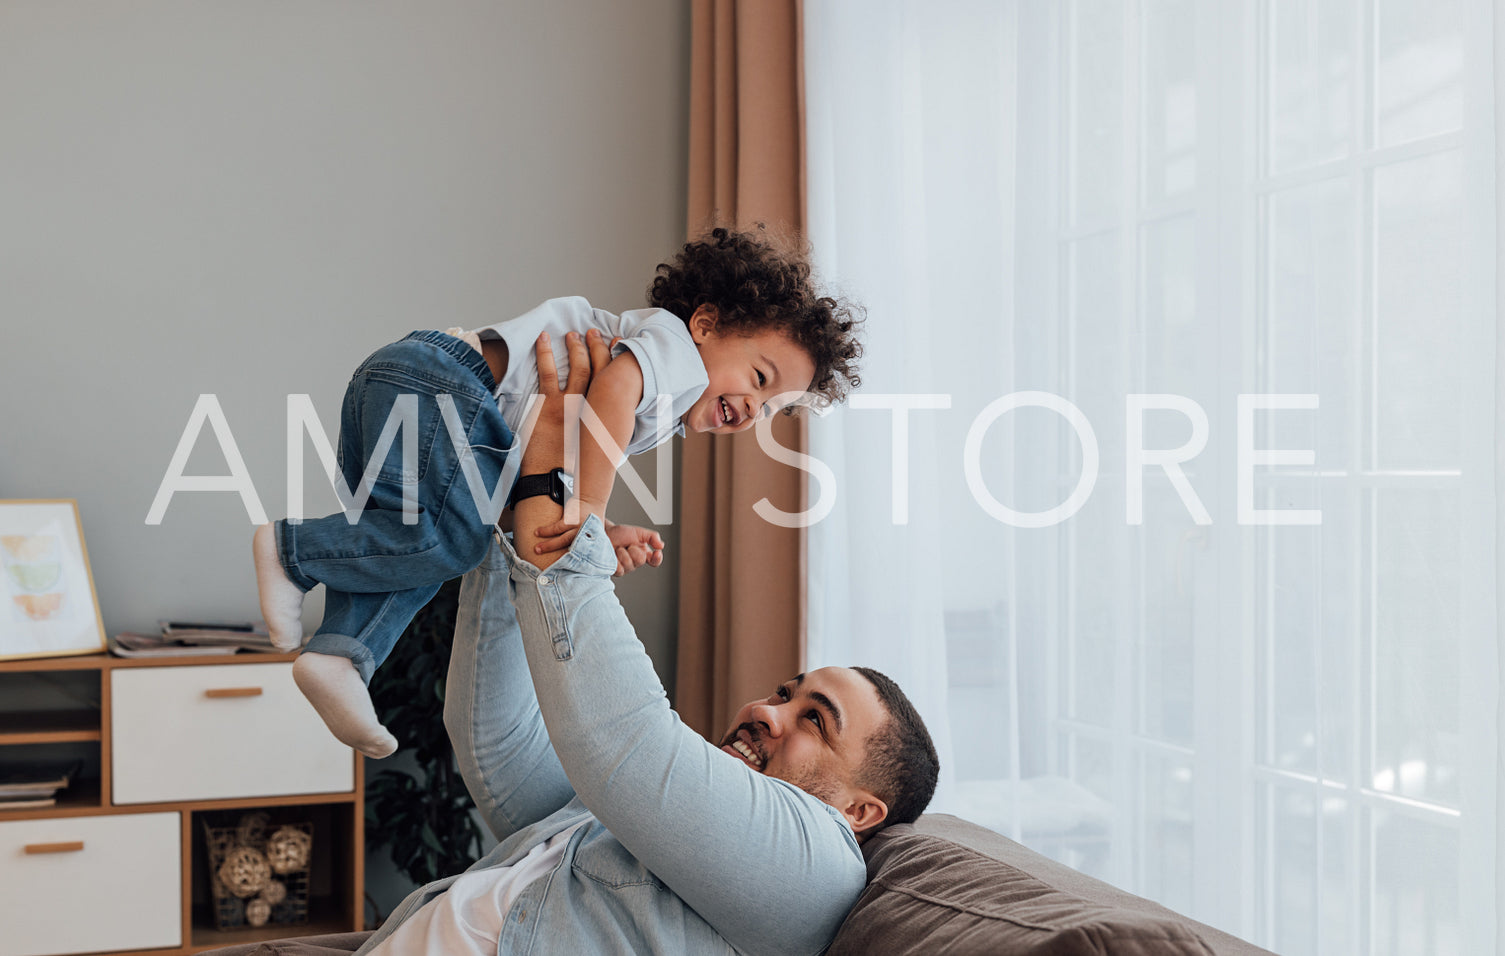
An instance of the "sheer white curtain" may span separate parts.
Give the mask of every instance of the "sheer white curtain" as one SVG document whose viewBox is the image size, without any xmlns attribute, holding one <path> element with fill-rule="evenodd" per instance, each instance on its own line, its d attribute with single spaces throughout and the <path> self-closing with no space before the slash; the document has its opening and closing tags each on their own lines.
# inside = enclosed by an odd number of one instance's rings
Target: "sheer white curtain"
<svg viewBox="0 0 1505 956">
<path fill-rule="evenodd" d="M 1284 953 L 1494 953 L 1502 934 L 1500 650 L 1497 389 L 1494 11 L 1489 0 L 989 0 L 807 0 L 805 7 L 810 232 L 825 272 L 869 305 L 869 358 L 861 400 L 814 423 L 810 453 L 834 470 L 835 509 L 809 530 L 809 664 L 868 662 L 904 683 L 937 733 L 947 770 L 936 808 L 963 814 L 1103 878 Z M 1139 448 L 1178 453 L 1179 470 L 1130 456 Z M 1072 499 L 1083 503 L 1064 520 L 1023 520 Z M 1308 451 L 1271 463 L 1260 450 Z"/>
</svg>

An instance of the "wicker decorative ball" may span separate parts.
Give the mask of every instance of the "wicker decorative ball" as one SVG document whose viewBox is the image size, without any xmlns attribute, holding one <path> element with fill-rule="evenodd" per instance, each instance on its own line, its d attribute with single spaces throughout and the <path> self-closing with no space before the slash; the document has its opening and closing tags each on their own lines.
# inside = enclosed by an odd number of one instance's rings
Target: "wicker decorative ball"
<svg viewBox="0 0 1505 956">
<path fill-rule="evenodd" d="M 238 844 L 242 846 L 256 847 L 263 842 L 271 823 L 271 816 L 267 812 L 258 810 L 246 813 L 239 820 L 236 833 Z"/>
<path fill-rule="evenodd" d="M 228 853 L 218 872 L 219 881 L 234 895 L 243 898 L 256 895 L 267 883 L 271 875 L 271 869 L 265 856 L 256 850 L 248 847 L 236 847 Z"/>
<path fill-rule="evenodd" d="M 271 914 L 271 904 L 259 897 L 245 902 L 245 913 L 246 921 L 252 926 L 261 926 L 267 923 Z"/>
<path fill-rule="evenodd" d="M 302 830 L 289 826 L 284 826 L 277 830 L 268 838 L 266 852 L 272 870 L 279 874 L 285 874 L 305 869 L 308 865 L 311 846 L 311 836 Z"/>
<path fill-rule="evenodd" d="M 287 896 L 287 887 L 283 882 L 272 879 L 263 887 L 258 898 L 273 906 L 284 901 Z"/>
</svg>

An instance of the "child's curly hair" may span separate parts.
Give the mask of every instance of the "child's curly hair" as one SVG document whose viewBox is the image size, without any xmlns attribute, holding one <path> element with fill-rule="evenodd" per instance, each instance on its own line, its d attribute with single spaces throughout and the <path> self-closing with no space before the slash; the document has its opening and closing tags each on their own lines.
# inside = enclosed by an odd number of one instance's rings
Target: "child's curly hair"
<svg viewBox="0 0 1505 956">
<path fill-rule="evenodd" d="M 863 319 L 860 305 L 818 293 L 812 285 L 808 249 L 803 243 L 776 243 L 766 237 L 760 224 L 758 233 L 716 228 L 698 240 L 687 243 L 670 263 L 661 263 L 647 293 L 650 305 L 669 311 L 688 323 L 698 307 L 706 304 L 717 310 L 717 330 L 748 336 L 771 328 L 783 332 L 810 355 L 816 368 L 809 390 L 818 409 L 840 402 L 861 383 L 857 362 L 863 351 L 856 332 Z M 792 414 L 795 405 L 784 410 Z"/>
</svg>

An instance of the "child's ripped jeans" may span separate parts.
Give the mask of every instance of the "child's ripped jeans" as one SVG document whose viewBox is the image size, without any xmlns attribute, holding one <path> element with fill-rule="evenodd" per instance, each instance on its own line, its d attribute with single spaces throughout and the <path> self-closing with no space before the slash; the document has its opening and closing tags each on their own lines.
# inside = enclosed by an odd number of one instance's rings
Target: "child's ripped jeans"
<svg viewBox="0 0 1505 956">
<path fill-rule="evenodd" d="M 346 390 L 341 415 L 338 461 L 345 487 L 358 497 L 365 472 L 374 473 L 368 497 L 352 525 L 344 512 L 299 522 L 288 518 L 274 523 L 279 556 L 290 579 L 306 590 L 322 582 L 326 587 L 324 620 L 304 650 L 350 658 L 367 682 L 415 615 L 445 582 L 475 568 L 489 551 L 495 517 L 486 513 L 505 503 L 516 468 L 505 468 L 514 447 L 513 437 L 494 399 L 494 377 L 482 354 L 458 338 L 436 331 L 421 331 L 376 351 L 357 369 Z M 461 459 L 468 453 L 481 487 L 474 494 Z"/>
</svg>

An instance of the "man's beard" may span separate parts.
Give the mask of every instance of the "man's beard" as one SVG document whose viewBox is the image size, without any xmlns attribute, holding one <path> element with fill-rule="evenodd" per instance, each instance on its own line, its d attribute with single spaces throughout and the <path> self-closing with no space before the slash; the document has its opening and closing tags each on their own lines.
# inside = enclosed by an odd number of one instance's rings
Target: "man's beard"
<svg viewBox="0 0 1505 956">
<path fill-rule="evenodd" d="M 777 773 L 769 774 L 795 786 L 821 801 L 834 806 L 834 799 L 839 790 L 837 783 L 828 774 L 812 768 L 799 768 L 789 773 Z"/>
<path fill-rule="evenodd" d="M 767 768 L 763 747 L 763 733 L 753 724 L 742 724 L 732 729 L 723 739 L 720 746 L 730 746 L 733 740 L 737 740 L 740 731 L 746 730 L 751 740 L 753 749 L 765 759 L 764 773 L 794 785 L 822 802 L 834 805 L 833 801 L 840 788 L 838 784 L 829 773 L 813 767 L 800 767 L 782 770 L 771 770 Z"/>
</svg>

